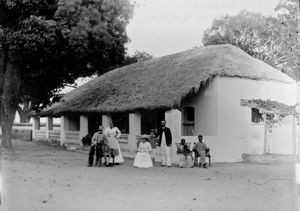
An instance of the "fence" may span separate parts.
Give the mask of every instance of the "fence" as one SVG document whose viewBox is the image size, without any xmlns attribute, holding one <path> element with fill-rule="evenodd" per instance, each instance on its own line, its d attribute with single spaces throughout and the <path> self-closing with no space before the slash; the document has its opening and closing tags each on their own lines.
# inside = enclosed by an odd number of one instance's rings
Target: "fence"
<svg viewBox="0 0 300 211">
<path fill-rule="evenodd" d="M 80 132 L 78 131 L 65 131 L 65 141 L 63 142 L 67 143 L 80 144 L 80 140 L 79 138 Z"/>
<path fill-rule="evenodd" d="M 121 149 L 123 153 L 124 152 L 129 152 L 128 136 L 130 135 L 127 134 L 122 134 L 118 141 Z"/>
</svg>

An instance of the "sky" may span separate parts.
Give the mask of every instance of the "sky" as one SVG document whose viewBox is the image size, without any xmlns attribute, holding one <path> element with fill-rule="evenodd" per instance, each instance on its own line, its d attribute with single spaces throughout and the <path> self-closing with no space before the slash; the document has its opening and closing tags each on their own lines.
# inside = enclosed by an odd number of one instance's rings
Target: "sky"
<svg viewBox="0 0 300 211">
<path fill-rule="evenodd" d="M 132 55 L 136 50 L 149 52 L 156 57 L 162 56 L 178 52 L 183 51 L 202 44 L 202 33 L 211 26 L 212 22 L 215 18 L 219 18 L 227 14 L 230 15 L 234 15 L 243 10 L 260 13 L 267 15 L 273 15 L 275 6 L 279 3 L 280 0 L 132 0 L 130 1 L 136 5 L 134 14 L 127 28 L 127 34 L 131 41 L 127 46 L 128 50 L 128 53 Z"/>
<path fill-rule="evenodd" d="M 243 10 L 247 10 L 253 12 L 261 13 L 265 15 L 272 15 L 276 6 L 280 0 L 130 0 L 135 6 L 135 10 L 132 18 L 127 28 L 127 34 L 131 41 L 127 46 L 127 52 L 131 55 L 137 50 L 149 53 L 156 57 L 162 56 L 186 50 L 202 44 L 202 33 L 211 26 L 212 22 L 215 18 L 219 18 L 227 14 L 234 15 Z M 80 86 L 92 79 L 88 77 L 86 78 L 80 78 L 76 80 L 76 86 Z M 69 87 L 65 87 L 60 93 L 65 93 L 70 91 L 75 88 Z"/>
</svg>

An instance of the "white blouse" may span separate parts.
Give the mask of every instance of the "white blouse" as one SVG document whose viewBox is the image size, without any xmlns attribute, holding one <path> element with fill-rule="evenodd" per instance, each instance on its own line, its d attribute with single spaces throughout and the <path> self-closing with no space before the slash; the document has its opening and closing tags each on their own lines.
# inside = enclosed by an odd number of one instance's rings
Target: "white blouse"
<svg viewBox="0 0 300 211">
<path fill-rule="evenodd" d="M 113 138 L 111 137 L 120 138 L 121 134 L 120 130 L 116 127 L 110 128 L 111 127 L 107 127 L 104 132 L 105 136 L 108 138 Z"/>
<path fill-rule="evenodd" d="M 144 142 L 146 143 L 140 142 L 139 146 L 138 151 L 143 153 L 144 152 L 149 152 L 153 149 L 152 148 L 149 142 Z"/>
</svg>

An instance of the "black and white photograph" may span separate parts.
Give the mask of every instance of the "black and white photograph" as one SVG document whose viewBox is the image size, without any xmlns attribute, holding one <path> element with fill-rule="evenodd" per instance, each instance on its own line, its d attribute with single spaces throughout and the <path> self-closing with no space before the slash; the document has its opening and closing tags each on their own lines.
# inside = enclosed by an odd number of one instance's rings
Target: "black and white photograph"
<svg viewBox="0 0 300 211">
<path fill-rule="evenodd" d="M 300 0 L 0 0 L 0 210 L 7 211 L 300 211 Z"/>
</svg>

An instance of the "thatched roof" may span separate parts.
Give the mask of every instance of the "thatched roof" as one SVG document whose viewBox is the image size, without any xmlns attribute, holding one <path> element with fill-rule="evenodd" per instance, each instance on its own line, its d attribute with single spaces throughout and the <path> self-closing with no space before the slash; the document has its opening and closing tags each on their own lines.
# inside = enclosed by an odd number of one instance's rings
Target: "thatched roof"
<svg viewBox="0 0 300 211">
<path fill-rule="evenodd" d="M 197 48 L 158 58 L 153 59 L 116 69 L 105 74 L 66 94 L 61 102 L 43 111 L 41 115 L 52 115 L 56 116 L 68 112 L 78 112 L 82 113 L 91 112 L 107 112 L 132 111 L 142 109 L 151 109 L 160 108 L 167 109 L 179 107 L 182 101 L 189 93 L 198 91 L 200 87 L 216 76 L 235 77 L 257 80 L 277 81 L 287 83 L 295 83 L 295 81 L 286 75 L 263 62 L 250 56 L 238 48 L 231 45 L 220 45 Z"/>
</svg>

